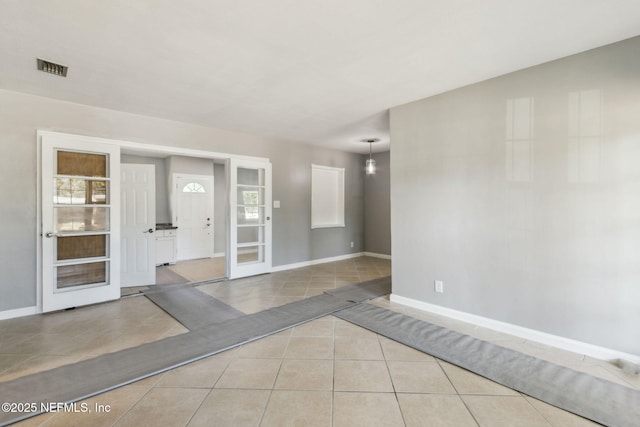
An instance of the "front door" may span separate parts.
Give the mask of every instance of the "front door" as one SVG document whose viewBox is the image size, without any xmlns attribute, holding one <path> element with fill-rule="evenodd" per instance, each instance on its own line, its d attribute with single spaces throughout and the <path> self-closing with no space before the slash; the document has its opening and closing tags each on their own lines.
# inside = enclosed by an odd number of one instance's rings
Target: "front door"
<svg viewBox="0 0 640 427">
<path fill-rule="evenodd" d="M 155 166 L 147 164 L 121 164 L 121 287 L 128 287 L 155 284 L 156 279 L 155 256 L 155 229 L 156 225 L 155 180 Z"/>
<path fill-rule="evenodd" d="M 213 220 L 214 198 L 213 191 L 214 187 L 213 176 L 176 174 L 174 180 L 176 184 L 175 188 L 176 206 L 174 223 L 177 227 L 177 257 L 179 261 L 186 260 L 213 257 L 214 252 L 213 227 Z"/>
<path fill-rule="evenodd" d="M 230 190 L 229 194 L 230 206 L 230 239 L 228 263 L 229 278 L 235 278 L 266 273 L 271 270 L 271 163 L 244 160 L 232 158 L 229 163 Z"/>
<path fill-rule="evenodd" d="M 45 132 L 40 132 L 41 143 L 42 211 L 42 310 L 46 312 L 111 300 L 120 298 L 119 249 L 119 172 L 120 150 L 118 146 L 102 143 L 93 138 Z"/>
</svg>

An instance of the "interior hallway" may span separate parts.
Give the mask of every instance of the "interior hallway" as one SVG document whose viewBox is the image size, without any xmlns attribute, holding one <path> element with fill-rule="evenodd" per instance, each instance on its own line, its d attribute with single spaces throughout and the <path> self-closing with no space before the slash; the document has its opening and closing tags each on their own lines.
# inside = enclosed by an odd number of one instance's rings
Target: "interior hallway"
<svg viewBox="0 0 640 427">
<path fill-rule="evenodd" d="M 166 425 L 170 426 L 223 425 L 259 425 L 266 426 L 301 425 L 338 426 L 373 425 L 398 426 L 429 425 L 482 426 L 513 425 L 538 426 L 595 425 L 590 422 L 336 318 L 328 316 L 255 342 L 91 398 L 87 402 L 111 406 L 110 412 L 98 414 L 56 413 L 41 415 L 18 424 L 27 426 L 110 425 Z M 0 382 L 20 376 L 186 332 L 185 328 L 143 296 L 135 296 L 108 303 L 55 313 L 0 321 Z M 390 274 L 390 261 L 366 257 L 348 260 L 232 281 L 207 284 L 196 288 L 248 314 L 322 293 L 326 290 Z M 373 303 L 452 329 L 632 387 L 640 388 L 638 375 L 627 375 L 611 364 L 429 314 L 392 303 L 386 297 L 377 299 Z"/>
</svg>

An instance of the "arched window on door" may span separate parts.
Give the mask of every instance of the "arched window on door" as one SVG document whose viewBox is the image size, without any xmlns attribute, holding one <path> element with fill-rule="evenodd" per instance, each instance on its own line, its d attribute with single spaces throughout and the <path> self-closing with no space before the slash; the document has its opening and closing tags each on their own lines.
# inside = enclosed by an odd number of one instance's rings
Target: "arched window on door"
<svg viewBox="0 0 640 427">
<path fill-rule="evenodd" d="M 190 182 L 185 185 L 182 190 L 183 193 L 204 193 L 206 192 L 204 187 L 200 184 L 196 182 Z"/>
</svg>

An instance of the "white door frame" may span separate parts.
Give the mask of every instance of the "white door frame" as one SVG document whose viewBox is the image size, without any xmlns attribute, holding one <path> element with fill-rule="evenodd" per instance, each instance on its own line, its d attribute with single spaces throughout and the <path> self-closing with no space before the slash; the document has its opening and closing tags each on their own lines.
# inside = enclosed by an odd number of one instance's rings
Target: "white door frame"
<svg viewBox="0 0 640 427">
<path fill-rule="evenodd" d="M 77 138 L 114 145 L 120 147 L 121 151 L 133 154 L 143 155 L 157 153 L 169 156 L 174 155 L 209 159 L 216 160 L 225 160 L 228 166 L 230 159 L 239 159 L 253 161 L 269 162 L 269 158 L 250 156 L 238 155 L 211 151 L 183 148 L 171 146 L 136 142 L 85 136 L 40 130 L 38 130 L 37 135 L 39 147 L 37 151 L 37 164 L 41 166 L 41 155 L 40 142 L 42 135 L 49 134 L 62 135 Z M 42 232 L 42 201 L 41 170 L 38 166 L 37 177 L 37 227 L 36 244 L 37 248 L 36 263 L 36 278 L 37 286 L 36 291 L 37 305 L 35 308 L 35 312 L 42 312 L 42 240 L 40 236 Z M 229 245 L 229 235 L 227 226 L 227 245 Z M 227 218 L 229 215 L 229 206 L 227 206 Z"/>
</svg>

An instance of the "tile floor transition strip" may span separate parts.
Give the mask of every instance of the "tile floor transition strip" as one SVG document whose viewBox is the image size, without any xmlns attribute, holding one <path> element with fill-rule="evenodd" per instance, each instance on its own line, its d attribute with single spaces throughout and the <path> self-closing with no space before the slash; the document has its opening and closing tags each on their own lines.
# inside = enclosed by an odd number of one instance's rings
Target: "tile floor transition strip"
<svg viewBox="0 0 640 427">
<path fill-rule="evenodd" d="M 356 304 L 327 294 L 323 294 L 219 323 L 179 335 L 38 373 L 0 383 L 0 402 L 32 402 L 36 406 L 22 413 L 0 412 L 0 427 L 43 413 L 46 405 L 53 403 L 67 403 L 76 402 L 122 386 L 221 352 L 327 315 Z"/>
<path fill-rule="evenodd" d="M 466 335 L 396 312 L 369 304 L 359 304 L 333 314 L 337 317 L 480 375 L 493 381 L 560 408 L 608 426 L 637 426 L 640 418 L 640 391 L 583 373 Z"/>
<path fill-rule="evenodd" d="M 166 312 L 191 331 L 197 330 L 210 325 L 224 321 L 234 319 L 245 316 L 246 314 L 205 293 L 198 290 L 190 285 L 181 285 L 177 286 L 163 286 L 148 290 L 143 292 L 145 296 Z"/>
</svg>

